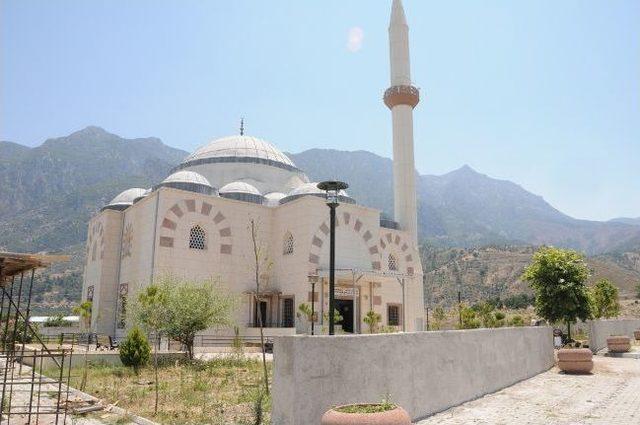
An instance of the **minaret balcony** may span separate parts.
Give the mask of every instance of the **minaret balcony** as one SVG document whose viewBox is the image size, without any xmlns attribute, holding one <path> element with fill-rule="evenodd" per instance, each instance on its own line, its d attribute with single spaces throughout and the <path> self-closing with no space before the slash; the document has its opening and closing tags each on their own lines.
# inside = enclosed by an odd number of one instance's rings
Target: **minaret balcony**
<svg viewBox="0 0 640 425">
<path fill-rule="evenodd" d="M 408 105 L 414 108 L 419 102 L 419 89 L 410 85 L 396 85 L 387 89 L 384 94 L 384 104 L 390 109 L 397 105 Z"/>
</svg>

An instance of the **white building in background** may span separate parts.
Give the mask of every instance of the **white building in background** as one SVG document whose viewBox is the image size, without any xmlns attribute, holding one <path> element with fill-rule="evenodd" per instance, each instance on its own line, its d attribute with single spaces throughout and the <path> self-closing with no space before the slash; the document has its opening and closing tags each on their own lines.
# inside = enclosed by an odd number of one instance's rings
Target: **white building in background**
<svg viewBox="0 0 640 425">
<path fill-rule="evenodd" d="M 270 143 L 244 134 L 215 140 L 198 149 L 173 170 L 172 174 L 151 189 L 135 188 L 123 191 L 90 220 L 82 299 L 93 302 L 92 331 L 120 337 L 127 326 L 126 307 L 128 299 L 136 296 L 136 289 L 152 283 L 155 277 L 165 273 L 197 279 L 216 278 L 227 290 L 237 294 L 242 300 L 235 319 L 245 336 L 256 332 L 258 308 L 263 313 L 268 335 L 293 333 L 302 327 L 295 314 L 300 304 L 314 302 L 318 317 L 316 329 L 327 328 L 323 315 L 328 311 L 329 213 L 323 194 L 290 159 Z M 381 325 L 409 331 L 422 330 L 424 317 L 422 270 L 417 244 L 417 219 L 413 150 L 412 109 L 418 102 L 418 90 L 411 85 L 409 70 L 408 31 L 400 0 L 394 0 L 390 27 L 391 67 L 391 87 L 385 93 L 384 102 L 392 110 L 393 126 L 395 210 L 396 222 L 381 219 L 380 211 L 359 204 L 344 191 L 337 212 L 336 247 L 336 307 L 344 318 L 341 325 L 345 332 L 365 332 L 367 327 L 362 320 L 371 309 L 383 316 Z M 259 223 L 260 238 L 267 248 L 267 254 L 273 265 L 265 278 L 266 288 L 261 299 L 255 299 L 253 273 L 252 244 L 248 225 L 251 219 Z M 308 277 L 319 276 L 314 298 Z"/>
</svg>

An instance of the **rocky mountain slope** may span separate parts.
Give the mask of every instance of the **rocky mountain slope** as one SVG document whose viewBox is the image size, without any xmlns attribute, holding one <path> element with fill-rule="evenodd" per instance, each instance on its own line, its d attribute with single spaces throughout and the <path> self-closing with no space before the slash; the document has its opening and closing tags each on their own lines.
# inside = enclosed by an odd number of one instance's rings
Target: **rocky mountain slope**
<svg viewBox="0 0 640 425">
<path fill-rule="evenodd" d="M 418 175 L 419 220 L 421 237 L 438 254 L 428 262 L 434 277 L 428 283 L 441 282 L 432 297 L 444 299 L 451 296 L 453 282 L 469 284 L 470 295 L 484 296 L 500 292 L 513 293 L 524 289 L 516 278 L 531 256 L 531 248 L 473 248 L 488 245 L 531 245 L 550 244 L 575 248 L 599 256 L 592 261 L 602 273 L 615 275 L 624 289 L 637 277 L 632 271 L 638 254 L 632 250 L 640 246 L 640 227 L 627 219 L 599 222 L 576 220 L 555 209 L 539 196 L 530 193 L 512 182 L 490 178 L 466 166 L 441 176 Z M 87 127 L 68 136 L 46 140 L 41 146 L 30 148 L 11 142 L 0 142 L 0 250 L 65 252 L 74 255 L 71 263 L 54 267 L 42 280 L 46 293 L 41 299 L 43 310 L 66 310 L 79 292 L 86 227 L 89 218 L 114 196 L 128 187 L 148 187 L 162 180 L 171 168 L 186 156 L 186 152 L 166 146 L 157 138 L 126 139 L 96 127 Z M 365 151 L 348 152 L 322 149 L 313 149 L 291 155 L 292 160 L 315 181 L 337 177 L 350 183 L 350 194 L 362 204 L 381 209 L 389 216 L 393 208 L 392 161 Z"/>
</svg>

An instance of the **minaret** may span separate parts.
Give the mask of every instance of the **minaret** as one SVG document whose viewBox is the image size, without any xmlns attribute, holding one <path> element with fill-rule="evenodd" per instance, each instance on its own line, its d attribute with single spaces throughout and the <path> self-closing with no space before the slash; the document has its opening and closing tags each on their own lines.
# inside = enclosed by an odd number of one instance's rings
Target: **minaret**
<svg viewBox="0 0 640 425">
<path fill-rule="evenodd" d="M 417 248 L 417 209 L 413 136 L 413 109 L 419 102 L 419 90 L 411 84 L 409 51 L 408 28 L 401 0 L 393 0 L 389 31 L 390 53 L 390 79 L 391 85 L 384 94 L 384 103 L 391 110 L 393 131 L 393 163 L 394 185 L 394 216 L 401 228 L 410 234 Z"/>
</svg>

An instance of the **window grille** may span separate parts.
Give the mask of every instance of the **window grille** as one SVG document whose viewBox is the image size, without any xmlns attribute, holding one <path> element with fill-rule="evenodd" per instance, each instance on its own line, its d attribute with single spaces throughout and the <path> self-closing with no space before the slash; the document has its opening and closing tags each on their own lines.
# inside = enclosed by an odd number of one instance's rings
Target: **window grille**
<svg viewBox="0 0 640 425">
<path fill-rule="evenodd" d="M 199 225 L 195 225 L 197 226 L 192 227 L 190 231 L 189 248 L 193 249 L 206 250 L 206 233 Z"/>
<path fill-rule="evenodd" d="M 397 305 L 388 305 L 388 326 L 399 326 L 400 324 L 400 307 Z"/>
<path fill-rule="evenodd" d="M 393 254 L 389 254 L 388 261 L 388 269 L 391 271 L 397 271 L 398 269 L 398 262 L 396 258 Z"/>
<path fill-rule="evenodd" d="M 291 233 L 287 232 L 284 239 L 283 246 L 283 255 L 289 255 L 293 254 L 294 250 L 294 239 Z"/>
<path fill-rule="evenodd" d="M 295 327 L 294 320 L 294 298 L 284 298 L 283 301 L 283 322 L 282 327 Z"/>
</svg>

